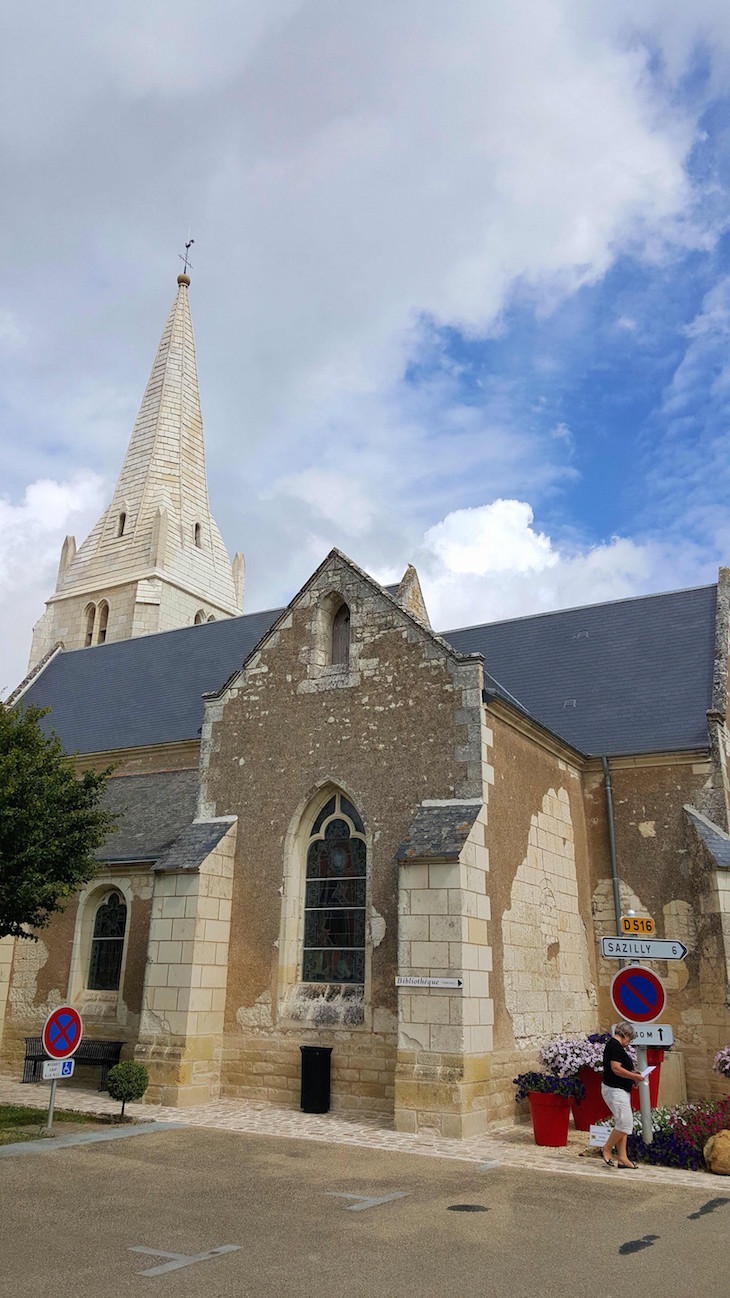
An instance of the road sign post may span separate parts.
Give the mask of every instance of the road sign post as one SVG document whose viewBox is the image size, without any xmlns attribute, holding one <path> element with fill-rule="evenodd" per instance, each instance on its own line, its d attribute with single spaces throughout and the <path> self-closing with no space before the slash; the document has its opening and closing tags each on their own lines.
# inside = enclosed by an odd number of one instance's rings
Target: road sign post
<svg viewBox="0 0 730 1298">
<path fill-rule="evenodd" d="M 666 993 L 662 982 L 653 971 L 640 965 L 632 965 L 620 969 L 611 982 L 611 1000 L 618 1013 L 625 1021 L 640 1025 L 656 1022 L 663 1010 L 666 1002 Z M 640 1084 L 640 1107 L 643 1139 L 646 1145 L 653 1143 L 653 1132 L 651 1118 L 651 1103 L 647 1077 Z M 636 1048 L 638 1071 L 643 1072 L 647 1067 L 647 1046 L 639 1044 Z"/>
<path fill-rule="evenodd" d="M 80 1045 L 83 1034 L 83 1024 L 78 1012 L 71 1006 L 66 1005 L 55 1008 L 48 1016 L 42 1030 L 42 1042 L 45 1053 L 50 1057 L 50 1062 L 44 1062 L 43 1074 L 51 1078 L 51 1085 L 46 1128 L 50 1133 L 52 1126 L 58 1076 L 70 1076 L 73 1072 L 73 1062 L 71 1058 Z M 62 1066 L 59 1073 L 52 1065 L 57 1063 Z M 51 1068 L 47 1075 L 46 1068 Z"/>
</svg>

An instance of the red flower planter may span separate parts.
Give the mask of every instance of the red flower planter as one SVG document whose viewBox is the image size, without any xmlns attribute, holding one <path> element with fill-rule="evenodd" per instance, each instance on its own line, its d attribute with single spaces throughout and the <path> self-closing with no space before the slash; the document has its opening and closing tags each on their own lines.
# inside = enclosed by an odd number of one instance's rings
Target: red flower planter
<svg viewBox="0 0 730 1298">
<path fill-rule="evenodd" d="M 604 1103 L 601 1093 L 602 1074 L 588 1067 L 579 1069 L 578 1076 L 579 1080 L 584 1084 L 586 1092 L 584 1098 L 579 1102 L 572 1100 L 571 1105 L 575 1127 L 582 1131 L 588 1131 L 591 1125 L 602 1121 L 610 1116 L 610 1111 Z"/>
<path fill-rule="evenodd" d="M 570 1101 L 567 1097 L 530 1091 L 527 1096 L 531 1114 L 535 1143 L 542 1146 L 558 1147 L 567 1145 L 570 1110 Z"/>
</svg>

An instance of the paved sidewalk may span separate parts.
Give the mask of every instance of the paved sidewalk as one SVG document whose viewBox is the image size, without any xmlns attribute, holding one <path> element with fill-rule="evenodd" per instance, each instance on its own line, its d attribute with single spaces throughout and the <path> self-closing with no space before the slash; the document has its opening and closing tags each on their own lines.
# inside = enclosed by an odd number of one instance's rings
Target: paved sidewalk
<svg viewBox="0 0 730 1298">
<path fill-rule="evenodd" d="M 552 1149 L 535 1146 L 530 1125 L 505 1121 L 492 1124 L 484 1135 L 459 1141 L 426 1134 L 414 1135 L 393 1132 L 386 1118 L 352 1118 L 336 1111 L 316 1116 L 238 1099 L 223 1099 L 187 1109 L 129 1103 L 124 1112 L 139 1120 L 227 1130 L 242 1133 L 335 1143 L 484 1164 L 537 1172 L 605 1178 L 618 1182 L 681 1186 L 711 1192 L 720 1182 L 709 1174 L 646 1165 L 631 1173 L 606 1170 L 596 1152 L 588 1149 L 588 1134 L 570 1130 L 567 1148 Z M 118 1114 L 121 1107 L 104 1092 L 91 1091 L 63 1084 L 57 1088 L 56 1106 L 88 1113 Z M 25 1085 L 0 1076 L 0 1103 L 48 1108 L 48 1084 Z"/>
</svg>

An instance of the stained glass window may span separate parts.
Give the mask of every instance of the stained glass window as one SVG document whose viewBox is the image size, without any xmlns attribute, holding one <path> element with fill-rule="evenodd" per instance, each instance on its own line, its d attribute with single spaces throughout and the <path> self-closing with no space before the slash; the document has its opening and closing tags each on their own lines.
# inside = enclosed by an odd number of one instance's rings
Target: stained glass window
<svg viewBox="0 0 730 1298">
<path fill-rule="evenodd" d="M 366 848 L 362 821 L 354 806 L 338 793 L 326 805 L 315 820 L 307 852 L 303 976 L 304 982 L 358 984 L 364 983 L 365 958 Z"/>
<path fill-rule="evenodd" d="M 96 912 L 91 950 L 88 985 L 91 990 L 117 990 L 119 985 L 127 915 L 127 907 L 119 893 L 112 893 Z"/>
</svg>

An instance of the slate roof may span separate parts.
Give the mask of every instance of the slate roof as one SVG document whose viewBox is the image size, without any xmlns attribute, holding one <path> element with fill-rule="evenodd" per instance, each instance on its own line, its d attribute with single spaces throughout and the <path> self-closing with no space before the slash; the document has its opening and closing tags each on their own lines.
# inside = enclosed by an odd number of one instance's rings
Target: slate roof
<svg viewBox="0 0 730 1298">
<path fill-rule="evenodd" d="M 585 754 L 610 756 L 708 747 L 706 715 L 711 699 L 716 591 L 715 585 L 665 594 L 640 597 L 450 631 L 442 635 L 458 652 L 483 654 L 488 686 L 518 704 L 540 723 Z M 203 693 L 218 690 L 242 663 L 283 610 L 278 609 L 56 655 L 23 695 L 23 702 L 52 708 L 52 724 L 68 751 L 93 752 L 197 739 L 203 719 Z"/>
<path fill-rule="evenodd" d="M 203 717 L 203 693 L 220 688 L 237 669 L 283 610 L 273 610 L 58 654 L 23 696 L 23 703 L 52 708 L 48 722 L 60 737 L 66 751 L 96 752 L 198 739 Z"/>
<path fill-rule="evenodd" d="M 714 860 L 718 868 L 730 870 L 730 837 L 722 830 L 690 806 L 685 806 L 685 810 L 703 843 Z"/>
<path fill-rule="evenodd" d="M 481 808 L 481 802 L 471 802 L 462 803 L 444 802 L 440 804 L 421 804 L 404 841 L 397 850 L 396 857 L 399 862 L 406 863 L 410 860 L 448 860 L 457 859 Z"/>
<path fill-rule="evenodd" d="M 195 816 L 199 773 L 195 769 L 111 778 L 106 787 L 104 801 L 105 809 L 122 814 L 117 831 L 109 836 L 106 842 L 96 853 L 99 860 L 110 863 L 154 860 L 188 826 Z"/>
<path fill-rule="evenodd" d="M 189 825 L 167 849 L 157 861 L 154 867 L 155 871 L 174 870 L 183 870 L 196 871 L 231 828 L 235 818 L 227 818 L 204 821 L 197 821 Z"/>
<path fill-rule="evenodd" d="M 586 755 L 621 755 L 708 747 L 706 712 L 710 708 L 714 646 L 716 587 L 712 586 L 599 604 L 442 633 L 445 639 L 462 653 L 482 653 L 495 692 L 514 697 L 540 723 Z"/>
</svg>

